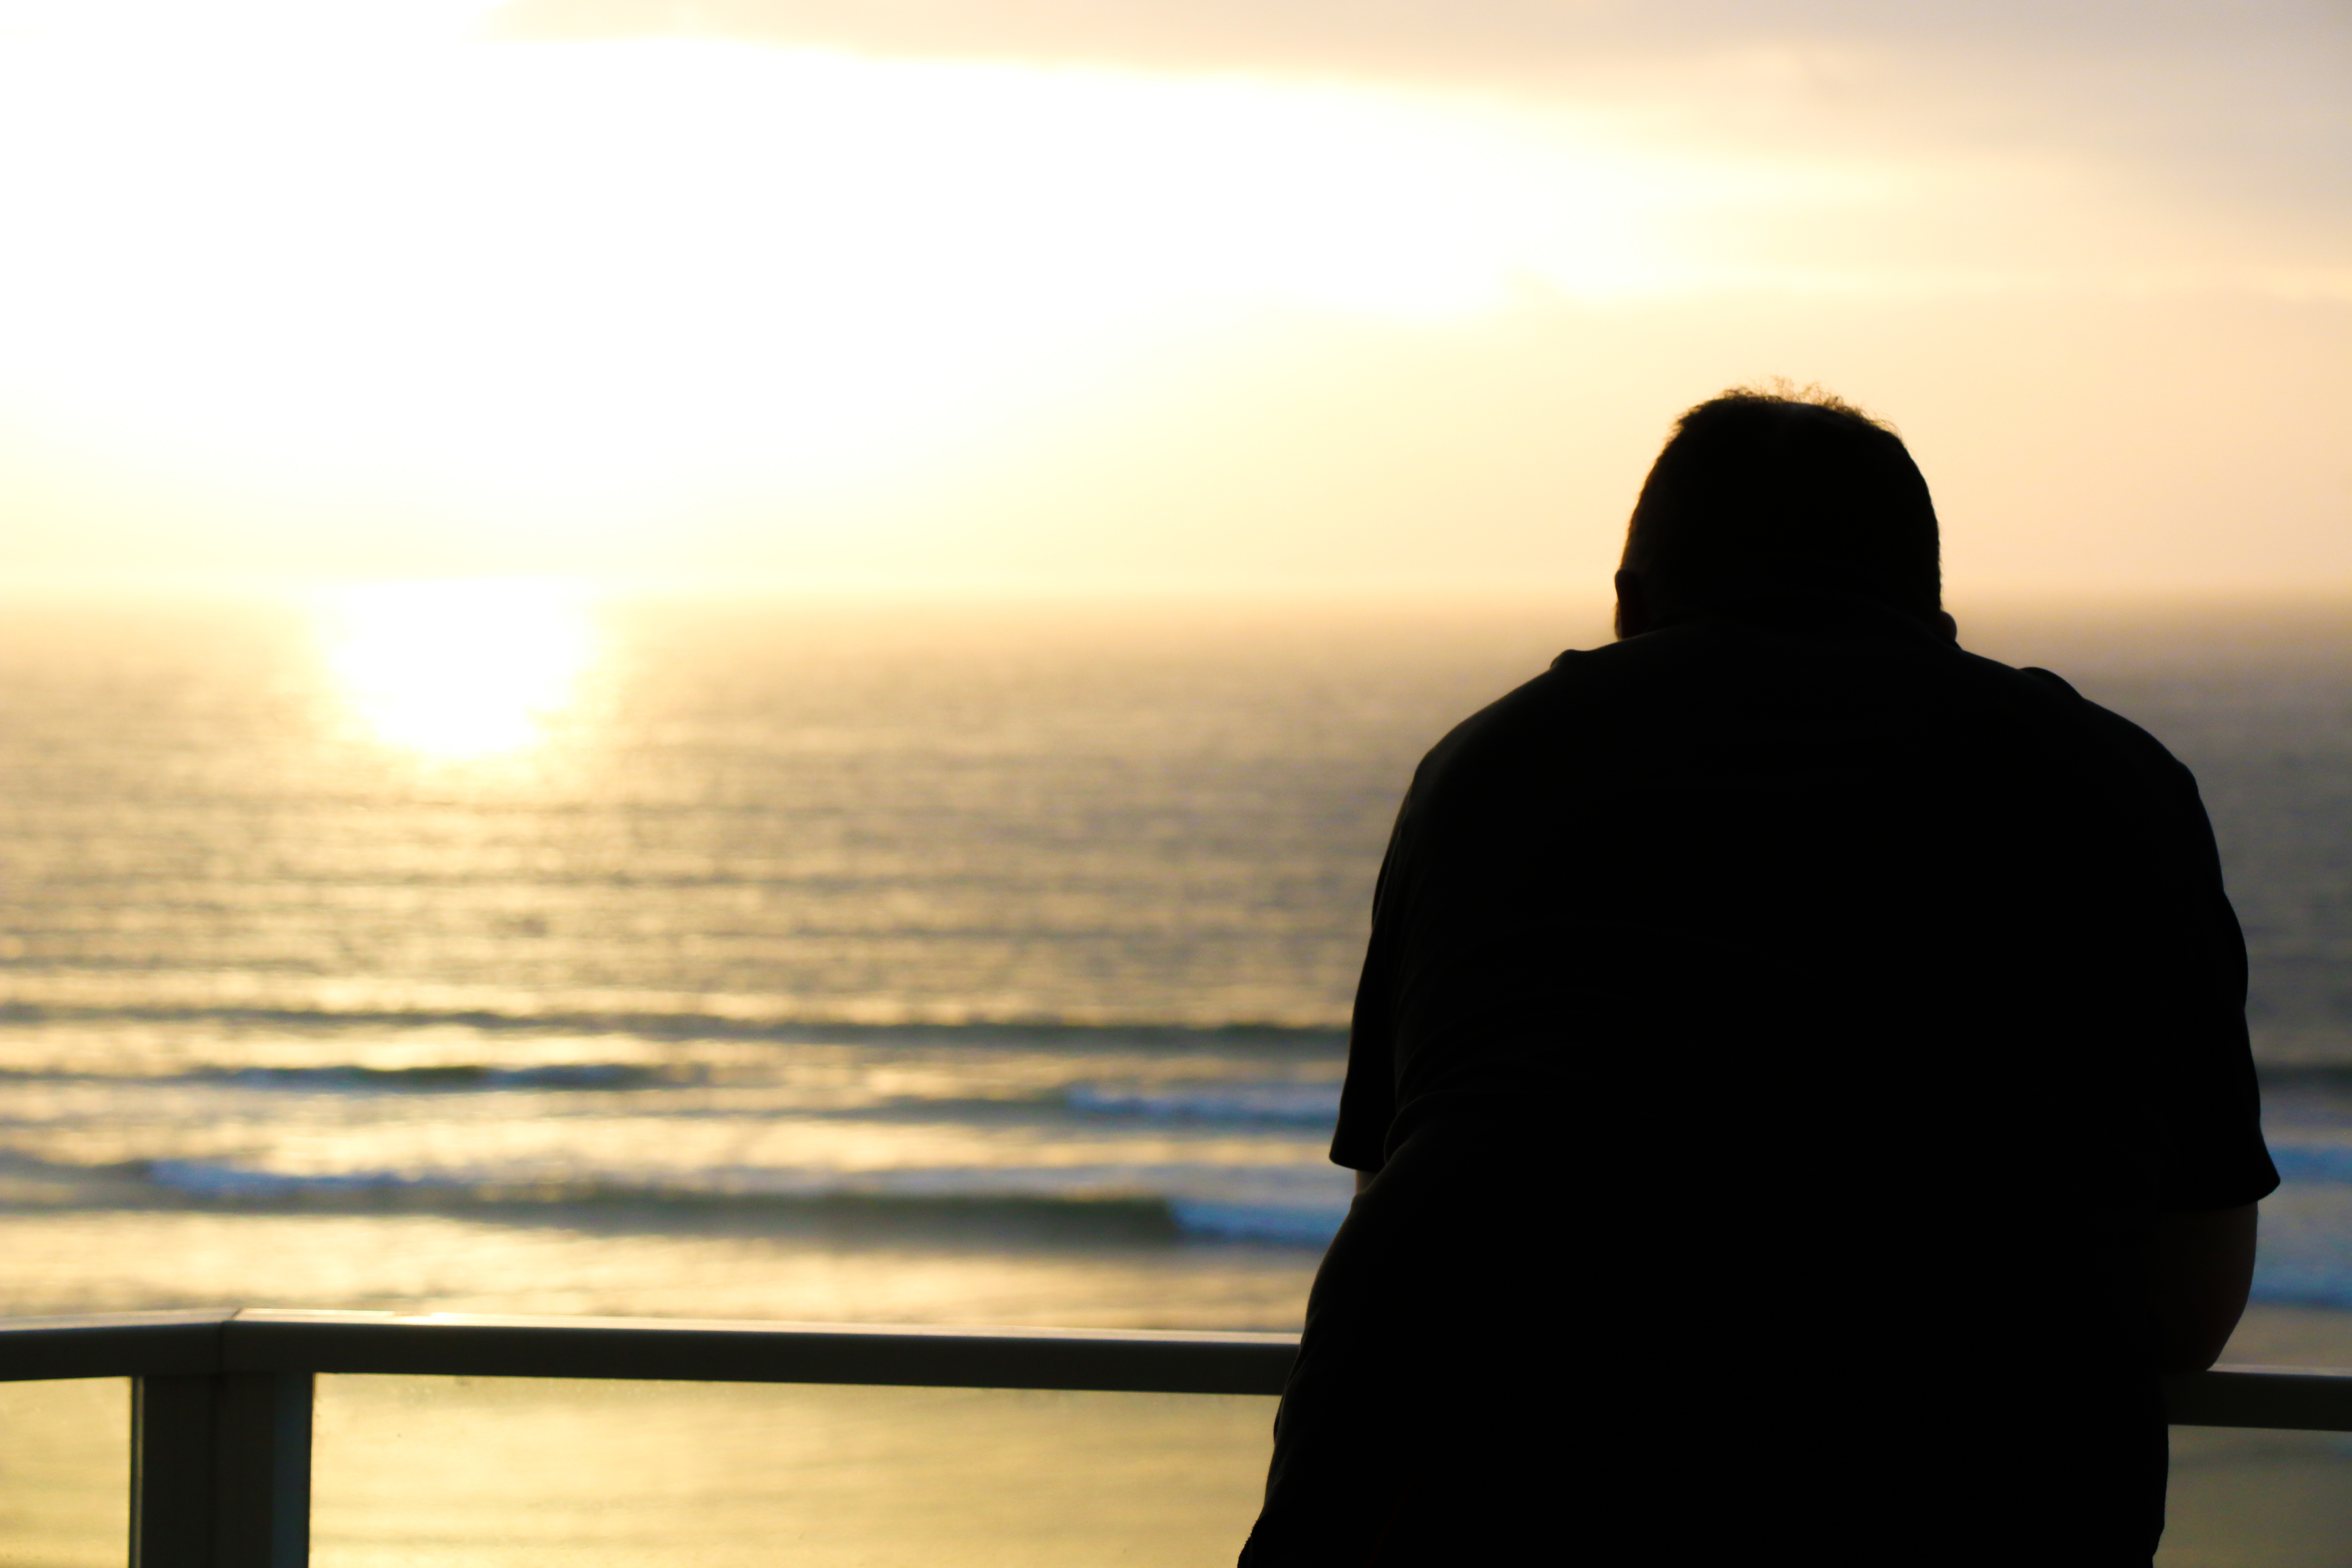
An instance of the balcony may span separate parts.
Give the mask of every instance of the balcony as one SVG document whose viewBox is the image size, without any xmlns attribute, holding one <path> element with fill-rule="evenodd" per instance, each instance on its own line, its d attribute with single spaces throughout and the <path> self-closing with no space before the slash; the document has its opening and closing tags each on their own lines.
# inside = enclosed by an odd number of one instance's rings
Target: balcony
<svg viewBox="0 0 2352 1568">
<path fill-rule="evenodd" d="M 146 1568 L 354 1568 L 443 1563 L 514 1568 L 589 1563 L 1229 1563 L 1254 1510 L 1270 1415 L 1296 1340 L 1287 1334 L 995 1330 L 246 1310 L 22 1320 L 0 1327 L 1 1422 L 16 1435 L 0 1479 L 0 1561 L 55 1567 L 124 1561 Z M 2180 1463 L 2165 1563 L 2301 1564 L 2346 1560 L 2245 1486 L 2247 1473 L 2319 1495 L 2315 1506 L 2342 1514 L 2340 1439 L 2294 1435 L 2352 1433 L 2352 1373 L 2227 1367 L 2169 1385 Z"/>
</svg>

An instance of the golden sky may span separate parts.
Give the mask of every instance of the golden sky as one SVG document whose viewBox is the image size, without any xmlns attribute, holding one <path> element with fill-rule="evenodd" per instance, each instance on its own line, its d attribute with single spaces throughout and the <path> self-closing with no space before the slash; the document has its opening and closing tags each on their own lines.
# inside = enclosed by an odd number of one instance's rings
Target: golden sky
<svg viewBox="0 0 2352 1568">
<path fill-rule="evenodd" d="M 28 580 L 191 574 L 359 576 L 511 574 L 892 585 L 1465 588 L 1605 580 L 1635 484 L 1674 414 L 1725 384 L 1774 374 L 1830 384 L 1899 424 L 1937 489 L 1955 593 L 2352 588 L 2352 20 L 2338 4 L 1595 4 L 1576 0 L 0 0 L 0 573 Z"/>
</svg>

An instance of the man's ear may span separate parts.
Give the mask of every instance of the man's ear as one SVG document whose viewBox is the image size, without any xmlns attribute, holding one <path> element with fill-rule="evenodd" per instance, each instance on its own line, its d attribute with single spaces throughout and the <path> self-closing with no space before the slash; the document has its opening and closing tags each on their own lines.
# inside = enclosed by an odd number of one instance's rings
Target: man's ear
<svg viewBox="0 0 2352 1568">
<path fill-rule="evenodd" d="M 1956 619 L 1948 612 L 1938 611 L 1936 617 L 1936 624 L 1946 640 L 1957 643 L 1958 634 Z"/>
<path fill-rule="evenodd" d="M 1636 571 L 1628 568 L 1618 570 L 1614 578 L 1616 599 L 1614 628 L 1620 640 L 1640 636 L 1653 628 L 1654 620 L 1646 585 Z"/>
</svg>

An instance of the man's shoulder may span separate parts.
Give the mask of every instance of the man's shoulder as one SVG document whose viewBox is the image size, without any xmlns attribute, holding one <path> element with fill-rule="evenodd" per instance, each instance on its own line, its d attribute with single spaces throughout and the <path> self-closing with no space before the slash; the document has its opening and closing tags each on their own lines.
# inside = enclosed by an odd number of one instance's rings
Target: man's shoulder
<svg viewBox="0 0 2352 1568">
<path fill-rule="evenodd" d="M 1572 707 L 1575 698 L 1572 690 L 1574 650 L 1560 655 L 1549 668 L 1491 700 L 1454 725 L 1424 753 L 1416 768 L 1406 803 L 1409 816 L 1417 803 L 1425 804 L 1443 780 L 1496 759 L 1507 759 L 1538 743 L 1556 729 L 1564 702 Z"/>
<path fill-rule="evenodd" d="M 1622 714 L 1638 710 L 1659 684 L 1649 671 L 1658 650 L 1617 642 L 1589 650 L 1570 649 L 1560 654 L 1545 668 L 1461 720 L 1428 750 L 1416 770 L 1412 795 L 1425 799 L 1448 780 L 1455 784 L 1520 771 L 1541 756 L 1578 750 L 1605 734 Z"/>
<path fill-rule="evenodd" d="M 2086 740 L 2118 767 L 2194 794 L 2197 788 L 2191 773 L 2154 735 L 2126 717 L 2082 695 L 2072 684 L 2054 672 L 2039 667 L 2019 667 L 2010 672 L 2042 692 L 2054 711 L 2080 731 Z"/>
<path fill-rule="evenodd" d="M 1463 719 L 1433 747 L 1423 762 L 1423 772 L 1468 754 L 1515 752 L 1532 745 L 1551 746 L 1566 737 L 1595 735 L 1619 720 L 1637 717 L 1672 700 L 1675 691 L 1704 681 L 1720 655 L 1709 628 L 1677 629 L 1583 649 L 1570 648 L 1556 656 L 1547 668 Z"/>
<path fill-rule="evenodd" d="M 2136 773 L 2159 772 L 2187 782 L 2187 771 L 2145 729 L 2084 696 L 2056 673 L 2036 667 L 2013 667 L 1945 643 L 1893 646 L 1866 661 L 1875 668 L 1857 678 L 1853 661 L 1745 634 L 1739 627 L 1704 626 L 1666 631 L 1558 655 L 1547 668 L 1466 717 L 1430 750 L 1422 772 L 1476 766 L 1481 758 L 1508 763 L 1530 752 L 1634 739 L 1683 719 L 1704 722 L 1756 697 L 1805 700 L 1843 686 L 1855 706 L 1857 721 L 1884 722 L 1899 712 L 1906 721 L 1962 732 L 1999 749 L 2008 740 L 2038 751 L 2052 745 Z"/>
</svg>

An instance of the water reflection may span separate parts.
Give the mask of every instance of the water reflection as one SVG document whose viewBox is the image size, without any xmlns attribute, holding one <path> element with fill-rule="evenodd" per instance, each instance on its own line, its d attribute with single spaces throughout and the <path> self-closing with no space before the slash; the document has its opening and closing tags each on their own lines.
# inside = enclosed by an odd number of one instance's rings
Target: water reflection
<svg viewBox="0 0 2352 1568">
<path fill-rule="evenodd" d="M 548 721 L 571 705 L 597 648 L 582 593 L 574 585 L 535 578 L 370 584 L 330 590 L 320 596 L 318 613 L 326 659 L 346 704 L 378 739 L 436 758 L 465 758 L 513 751 L 539 741 Z"/>
</svg>

